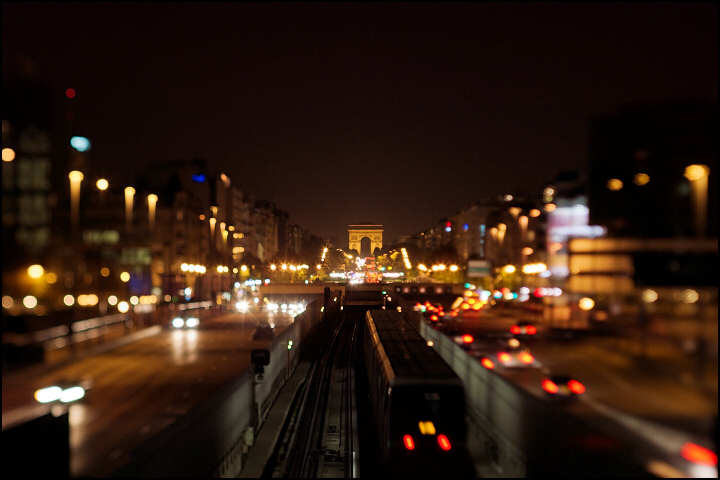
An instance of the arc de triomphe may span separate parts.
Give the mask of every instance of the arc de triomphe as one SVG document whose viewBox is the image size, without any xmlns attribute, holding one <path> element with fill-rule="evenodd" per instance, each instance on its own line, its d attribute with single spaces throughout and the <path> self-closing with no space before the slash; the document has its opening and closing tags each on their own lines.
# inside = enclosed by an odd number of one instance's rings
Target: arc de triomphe
<svg viewBox="0 0 720 480">
<path fill-rule="evenodd" d="M 372 256 L 376 248 L 382 249 L 383 226 L 379 224 L 369 223 L 361 223 L 359 224 L 349 225 L 348 234 L 349 232 L 349 249 L 358 251 L 361 258 Z"/>
</svg>

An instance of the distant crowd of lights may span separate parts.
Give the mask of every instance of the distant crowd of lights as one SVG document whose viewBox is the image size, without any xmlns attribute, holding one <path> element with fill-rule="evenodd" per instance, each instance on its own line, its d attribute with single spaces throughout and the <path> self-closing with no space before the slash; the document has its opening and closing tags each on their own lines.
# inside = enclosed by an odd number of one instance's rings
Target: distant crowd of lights
<svg viewBox="0 0 720 480">
<path fill-rule="evenodd" d="M 266 307 L 269 312 L 277 313 L 278 312 L 295 314 L 299 314 L 305 311 L 305 307 L 304 303 L 299 302 L 295 303 L 283 303 L 279 304 L 274 302 L 269 302 Z"/>
</svg>

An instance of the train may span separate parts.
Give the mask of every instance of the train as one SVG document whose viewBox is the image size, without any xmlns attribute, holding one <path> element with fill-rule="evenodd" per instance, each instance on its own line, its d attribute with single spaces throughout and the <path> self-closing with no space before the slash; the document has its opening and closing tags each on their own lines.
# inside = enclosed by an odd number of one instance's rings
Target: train
<svg viewBox="0 0 720 480">
<path fill-rule="evenodd" d="M 417 330 L 397 311 L 370 308 L 365 314 L 363 333 L 363 346 L 368 382 L 369 395 L 377 428 L 385 473 L 393 477 L 433 478 L 444 477 L 472 478 L 477 475 L 467 444 L 467 432 L 465 390 L 462 380 L 433 348 L 429 346 Z"/>
</svg>

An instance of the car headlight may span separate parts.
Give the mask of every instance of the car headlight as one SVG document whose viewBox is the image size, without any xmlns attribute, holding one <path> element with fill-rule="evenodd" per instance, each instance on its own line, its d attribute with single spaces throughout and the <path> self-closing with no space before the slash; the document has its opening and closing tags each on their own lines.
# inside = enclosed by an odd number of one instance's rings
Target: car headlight
<svg viewBox="0 0 720 480">
<path fill-rule="evenodd" d="M 80 399 L 84 397 L 85 391 L 82 386 L 73 386 L 62 391 L 60 397 L 60 401 L 64 403 L 72 402 Z"/>
<path fill-rule="evenodd" d="M 63 391 L 61 387 L 57 386 L 53 386 L 45 388 L 36 391 L 34 396 L 37 401 L 41 403 L 46 403 L 53 402 L 59 400 Z"/>
<path fill-rule="evenodd" d="M 173 319 L 172 324 L 174 328 L 181 328 L 183 327 L 185 323 L 183 319 L 178 317 Z"/>
<path fill-rule="evenodd" d="M 185 322 L 186 326 L 190 328 L 194 328 L 198 326 L 199 324 L 199 319 L 195 317 L 189 317 Z"/>
</svg>

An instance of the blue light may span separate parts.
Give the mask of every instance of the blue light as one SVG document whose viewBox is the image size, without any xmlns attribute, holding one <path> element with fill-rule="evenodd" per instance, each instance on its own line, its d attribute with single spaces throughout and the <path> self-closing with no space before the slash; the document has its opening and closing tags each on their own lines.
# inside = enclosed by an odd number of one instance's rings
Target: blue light
<svg viewBox="0 0 720 480">
<path fill-rule="evenodd" d="M 70 141 L 71 146 L 80 152 L 87 152 L 90 148 L 90 142 L 86 137 L 73 136 Z"/>
<path fill-rule="evenodd" d="M 193 174 L 192 176 L 192 180 L 198 183 L 202 183 L 205 182 L 206 178 L 204 174 Z"/>
</svg>

